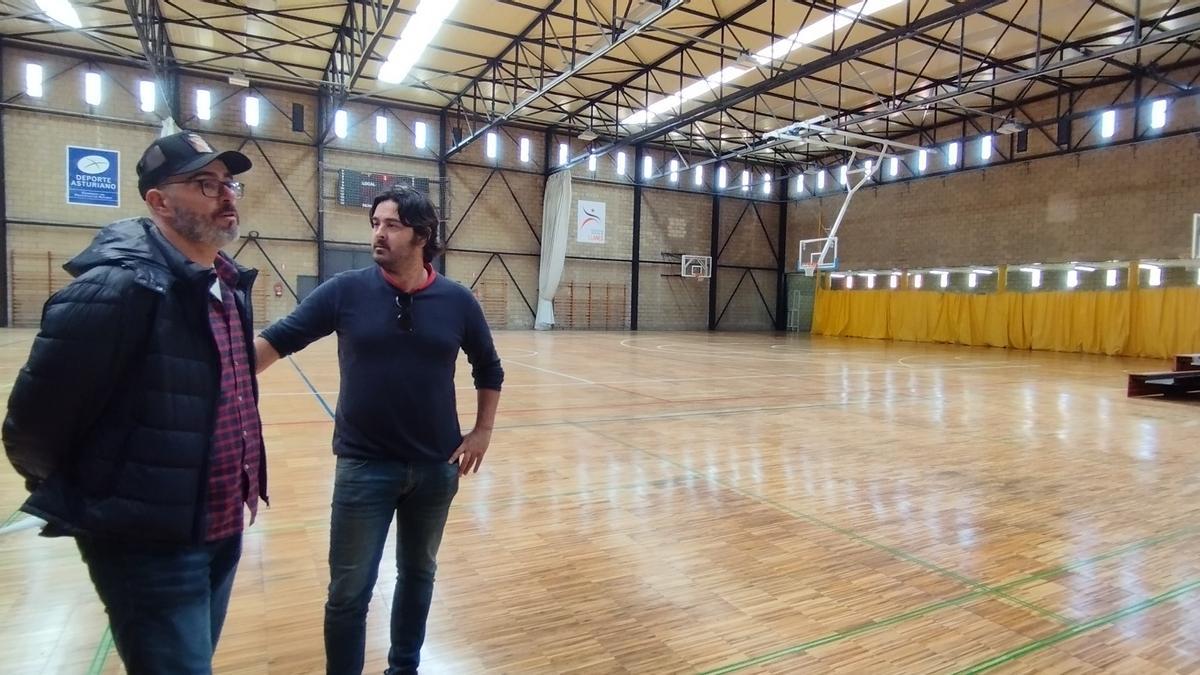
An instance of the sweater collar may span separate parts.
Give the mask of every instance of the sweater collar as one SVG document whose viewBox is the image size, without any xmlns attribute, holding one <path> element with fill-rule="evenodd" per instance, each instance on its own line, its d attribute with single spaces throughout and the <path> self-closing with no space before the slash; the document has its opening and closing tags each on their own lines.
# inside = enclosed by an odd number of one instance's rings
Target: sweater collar
<svg viewBox="0 0 1200 675">
<path fill-rule="evenodd" d="M 437 274 L 430 263 L 425 263 L 424 267 L 427 273 L 427 278 L 424 284 L 418 288 L 414 289 L 410 294 L 414 295 L 430 287 L 435 281 Z M 386 271 L 380 266 L 379 270 L 384 280 L 394 289 L 403 293 L 410 293 L 402 288 L 395 276 Z"/>
</svg>

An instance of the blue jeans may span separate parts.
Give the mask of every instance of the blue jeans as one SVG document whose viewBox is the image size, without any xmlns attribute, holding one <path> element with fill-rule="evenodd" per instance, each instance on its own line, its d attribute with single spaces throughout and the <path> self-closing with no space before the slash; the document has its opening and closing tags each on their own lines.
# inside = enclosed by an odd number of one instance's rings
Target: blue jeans
<svg viewBox="0 0 1200 675">
<path fill-rule="evenodd" d="M 331 580 L 325 614 L 324 632 L 328 675 L 359 675 L 363 669 L 367 613 L 391 521 L 396 516 L 396 581 L 392 609 L 387 675 L 417 672 L 433 590 L 437 554 L 451 503 L 458 489 L 458 464 L 377 460 L 338 457 L 332 506 L 329 564 Z"/>
<path fill-rule="evenodd" d="M 190 546 L 159 546 L 123 543 L 83 537 L 77 538 L 77 544 L 108 615 L 115 646 L 129 675 L 209 675 L 212 671 L 212 659 L 226 614 L 242 544 L 242 536 L 238 534 L 215 542 Z"/>
</svg>

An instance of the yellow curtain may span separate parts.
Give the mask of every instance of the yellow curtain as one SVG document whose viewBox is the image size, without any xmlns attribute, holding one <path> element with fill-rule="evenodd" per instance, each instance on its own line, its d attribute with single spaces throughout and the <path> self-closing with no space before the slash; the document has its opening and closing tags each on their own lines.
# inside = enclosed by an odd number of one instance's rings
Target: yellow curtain
<svg viewBox="0 0 1200 675">
<path fill-rule="evenodd" d="M 1140 289 L 1129 291 L 1057 292 L 974 294 L 881 290 L 851 291 L 819 289 L 815 298 L 813 334 L 1026 349 L 1164 358 L 1179 354 L 1200 352 L 1200 288 Z"/>
</svg>

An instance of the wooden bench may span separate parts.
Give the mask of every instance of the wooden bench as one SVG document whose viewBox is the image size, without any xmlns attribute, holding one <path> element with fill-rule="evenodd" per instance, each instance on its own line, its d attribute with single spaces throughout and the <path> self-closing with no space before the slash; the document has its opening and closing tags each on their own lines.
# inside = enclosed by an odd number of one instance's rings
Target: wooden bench
<svg viewBox="0 0 1200 675">
<path fill-rule="evenodd" d="M 1159 396 L 1188 396 L 1200 395 L 1200 369 L 1192 370 L 1155 373 L 1129 373 L 1127 392 L 1128 397 Z"/>
</svg>

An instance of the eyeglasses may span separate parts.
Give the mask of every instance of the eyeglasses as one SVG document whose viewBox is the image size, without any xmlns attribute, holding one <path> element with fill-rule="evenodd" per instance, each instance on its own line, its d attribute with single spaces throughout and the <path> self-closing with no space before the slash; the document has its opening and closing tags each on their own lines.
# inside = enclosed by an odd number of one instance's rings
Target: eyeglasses
<svg viewBox="0 0 1200 675">
<path fill-rule="evenodd" d="M 160 184 L 162 185 L 194 183 L 199 184 L 202 194 L 207 197 L 212 198 L 217 198 L 222 196 L 222 188 L 226 188 L 231 191 L 236 199 L 241 199 L 244 195 L 245 191 L 245 187 L 243 183 L 236 181 L 222 181 L 214 179 L 203 179 L 198 178 L 179 181 L 174 181 Z"/>
<path fill-rule="evenodd" d="M 395 296 L 395 303 L 399 312 L 397 317 L 401 331 L 410 333 L 414 331 L 413 319 L 412 296 L 405 295 L 403 301 L 400 296 Z"/>
</svg>

